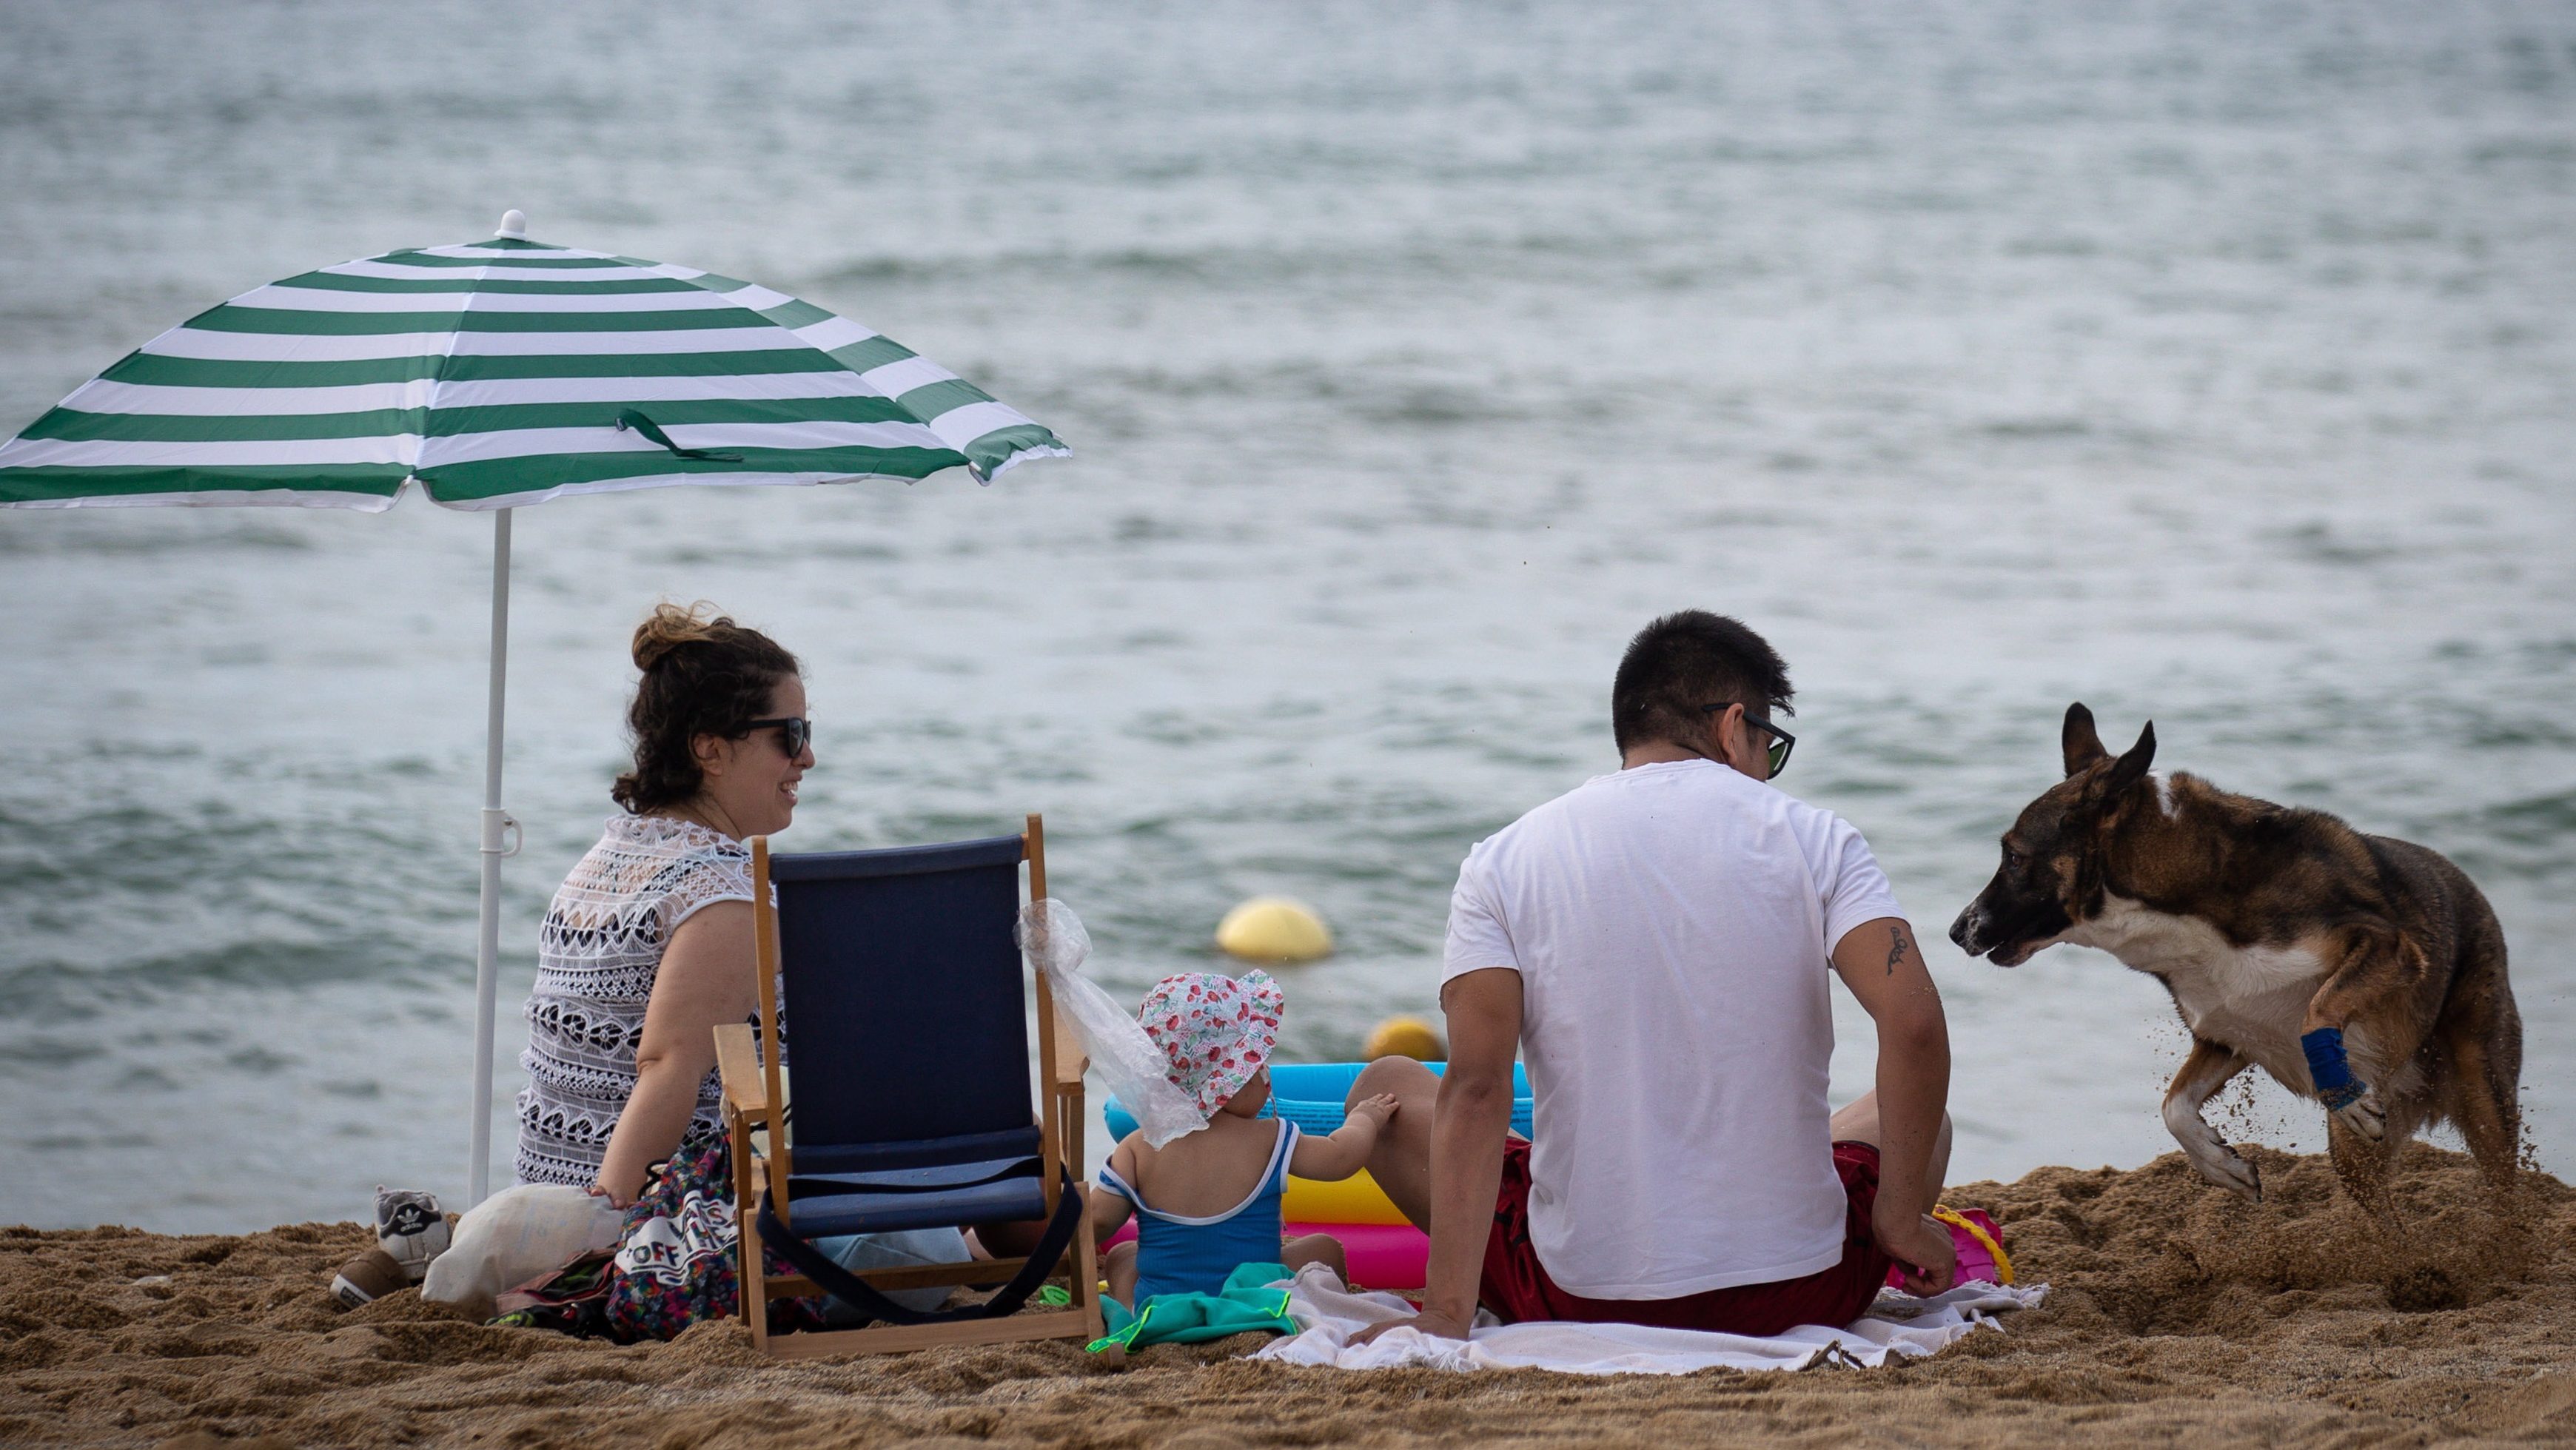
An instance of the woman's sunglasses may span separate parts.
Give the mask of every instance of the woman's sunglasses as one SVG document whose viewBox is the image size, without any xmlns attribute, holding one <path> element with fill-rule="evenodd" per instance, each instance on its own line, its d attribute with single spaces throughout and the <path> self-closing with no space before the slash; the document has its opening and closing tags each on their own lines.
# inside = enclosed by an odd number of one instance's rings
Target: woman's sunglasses
<svg viewBox="0 0 2576 1450">
<path fill-rule="evenodd" d="M 802 755 L 812 737 L 811 720 L 801 717 L 780 717 L 750 721 L 744 727 L 744 734 L 767 728 L 780 729 L 782 745 L 786 754 L 791 760 Z"/>
<path fill-rule="evenodd" d="M 1773 738 L 1768 748 L 1770 778 L 1776 779 L 1782 774 L 1794 748 L 1795 737 L 1770 722 L 1747 711 L 1743 717 L 1746 724 L 1767 732 Z M 1719 713 L 1731 707 L 1730 702 L 1701 706 L 1703 714 Z"/>
</svg>

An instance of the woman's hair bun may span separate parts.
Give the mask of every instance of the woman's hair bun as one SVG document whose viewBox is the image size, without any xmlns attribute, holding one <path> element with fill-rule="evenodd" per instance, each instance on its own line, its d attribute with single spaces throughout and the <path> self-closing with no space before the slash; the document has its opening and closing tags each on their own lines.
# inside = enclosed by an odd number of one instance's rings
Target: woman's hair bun
<svg viewBox="0 0 2576 1450">
<path fill-rule="evenodd" d="M 631 645 L 633 661 L 639 670 L 650 671 L 658 661 L 680 645 L 713 639 L 733 629 L 733 621 L 720 614 L 714 605 L 703 600 L 685 607 L 665 600 L 636 628 Z"/>
</svg>

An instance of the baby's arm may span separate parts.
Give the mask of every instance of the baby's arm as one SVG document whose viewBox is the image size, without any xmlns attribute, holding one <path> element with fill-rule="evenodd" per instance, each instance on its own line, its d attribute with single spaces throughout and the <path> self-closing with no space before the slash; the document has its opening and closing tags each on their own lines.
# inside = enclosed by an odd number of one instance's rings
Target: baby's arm
<svg viewBox="0 0 2576 1450">
<path fill-rule="evenodd" d="M 1346 1180 L 1366 1166 L 1383 1125 L 1397 1112 L 1398 1100 L 1391 1094 L 1382 1094 L 1362 1101 L 1351 1109 L 1343 1126 L 1327 1137 L 1301 1136 L 1292 1153 L 1290 1170 L 1294 1175 L 1318 1181 Z"/>
<path fill-rule="evenodd" d="M 1087 1194 L 1086 1222 L 1096 1244 L 1103 1242 L 1116 1233 L 1132 1214 L 1132 1205 L 1125 1197 L 1094 1185 Z M 1138 1134 L 1131 1133 L 1112 1151 L 1108 1166 L 1132 1186 L 1134 1181 L 1135 1161 L 1133 1146 Z"/>
</svg>

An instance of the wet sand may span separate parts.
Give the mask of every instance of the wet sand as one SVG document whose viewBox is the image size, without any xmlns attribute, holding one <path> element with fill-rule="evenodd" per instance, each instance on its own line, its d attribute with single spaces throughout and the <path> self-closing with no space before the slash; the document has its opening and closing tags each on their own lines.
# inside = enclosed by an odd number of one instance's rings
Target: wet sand
<svg viewBox="0 0 2576 1450">
<path fill-rule="evenodd" d="M 352 1446 L 483 1444 L 517 1447 L 1018 1444 L 1130 1446 L 1656 1443 L 2000 1445 L 2161 1441 L 2196 1444 L 2567 1443 L 2576 1429 L 2576 1194 L 2553 1178 L 2529 1174 L 2509 1231 L 2486 1212 L 2465 1157 L 2417 1146 L 2396 1182 L 2403 1232 L 2377 1235 L 2343 1199 L 2324 1160 L 2249 1149 L 2265 1173 L 2268 1202 L 2249 1206 L 2201 1183 L 2174 1154 L 2134 1171 L 2042 1169 L 2013 1184 L 1965 1184 L 1949 1200 L 1994 1211 L 2025 1282 L 2051 1282 L 2053 1298 L 1933 1357 L 1880 1370 L 1589 1379 L 1544 1373 L 1338 1372 L 1233 1362 L 1256 1341 L 1145 1351 L 1116 1373 L 1062 1343 L 797 1364 L 764 1361 L 733 1324 L 702 1325 L 671 1344 L 621 1347 L 480 1325 L 407 1291 L 353 1311 L 327 1297 L 328 1274 L 367 1241 L 357 1224 L 300 1224 L 242 1237 L 0 1229 L 0 1442 L 31 1445 Z"/>
</svg>

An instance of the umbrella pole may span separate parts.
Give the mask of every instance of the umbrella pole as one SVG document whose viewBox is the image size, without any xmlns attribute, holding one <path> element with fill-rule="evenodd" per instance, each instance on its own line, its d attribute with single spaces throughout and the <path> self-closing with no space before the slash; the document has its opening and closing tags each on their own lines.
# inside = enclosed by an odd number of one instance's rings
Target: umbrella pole
<svg viewBox="0 0 2576 1450">
<path fill-rule="evenodd" d="M 467 1207 L 482 1202 L 489 1190 L 501 861 L 520 850 L 519 825 L 501 806 L 501 798 L 512 510 L 495 510 L 487 707 L 487 748 L 483 806 L 480 816 L 480 883 L 476 991 L 476 1030 Z"/>
</svg>

